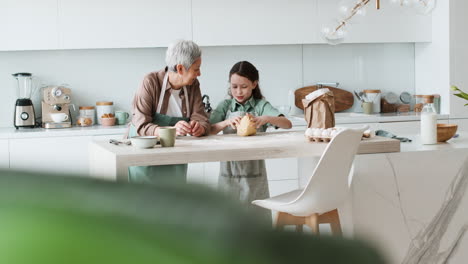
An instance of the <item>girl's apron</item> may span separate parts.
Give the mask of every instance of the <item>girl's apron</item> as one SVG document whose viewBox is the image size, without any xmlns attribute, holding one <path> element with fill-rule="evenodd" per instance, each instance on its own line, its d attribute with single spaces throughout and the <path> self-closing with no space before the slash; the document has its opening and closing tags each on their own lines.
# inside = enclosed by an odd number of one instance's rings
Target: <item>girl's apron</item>
<svg viewBox="0 0 468 264">
<path fill-rule="evenodd" d="M 220 167 L 220 176 L 218 182 L 218 189 L 225 192 L 244 203 L 247 203 L 261 219 L 271 224 L 271 211 L 250 204 L 253 200 L 269 198 L 269 193 L 266 169 L 264 160 L 250 160 L 248 161 L 235 161 L 221 162 Z M 232 112 L 228 111 L 225 119 L 229 119 L 235 117 L 244 115 L 246 112 Z M 228 126 L 223 130 L 223 134 L 229 134 L 236 133 L 236 130 Z M 258 130 L 264 130 L 263 126 Z"/>
<path fill-rule="evenodd" d="M 176 165 L 144 166 L 133 166 L 129 167 L 129 181 L 133 182 L 156 183 L 164 181 L 173 181 L 181 183 L 186 183 L 187 168 L 187 164 L 178 164 Z M 167 72 L 164 77 L 156 113 L 154 115 L 152 123 L 162 126 L 173 126 L 181 120 L 189 122 L 189 118 L 183 116 L 181 109 L 177 105 L 171 95 L 166 114 L 160 114 L 167 85 L 168 77 Z M 185 96 L 187 112 L 187 116 L 190 116 L 190 110 L 188 99 L 188 95 L 186 87 L 183 87 Z M 137 136 L 137 132 L 135 127 L 131 124 L 129 132 L 129 137 Z"/>
</svg>

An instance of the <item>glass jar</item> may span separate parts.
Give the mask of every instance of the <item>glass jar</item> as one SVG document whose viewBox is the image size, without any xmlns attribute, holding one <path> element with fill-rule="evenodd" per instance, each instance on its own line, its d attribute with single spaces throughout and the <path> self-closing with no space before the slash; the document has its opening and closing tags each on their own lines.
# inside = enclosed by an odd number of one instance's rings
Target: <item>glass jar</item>
<svg viewBox="0 0 468 264">
<path fill-rule="evenodd" d="M 423 95 L 424 103 L 423 107 L 421 111 L 421 131 L 420 135 L 422 144 L 437 144 L 437 116 L 436 111 L 434 105 L 434 95 Z"/>
<path fill-rule="evenodd" d="M 93 106 L 80 106 L 79 109 L 80 117 L 85 118 L 90 118 L 91 122 L 91 125 L 94 125 L 96 122 L 96 118 L 95 107 Z M 88 123 L 89 123 L 89 121 L 85 122 Z"/>
<path fill-rule="evenodd" d="M 424 103 L 424 95 L 414 95 L 415 100 L 414 111 L 414 112 L 418 112 L 418 113 L 422 111 Z"/>
<path fill-rule="evenodd" d="M 106 117 L 114 117 L 115 115 L 114 109 L 113 102 L 110 102 L 102 101 L 100 102 L 96 102 L 96 111 L 98 124 L 102 124 L 101 122 L 101 118 Z M 103 115 L 108 114 L 105 116 Z"/>
</svg>

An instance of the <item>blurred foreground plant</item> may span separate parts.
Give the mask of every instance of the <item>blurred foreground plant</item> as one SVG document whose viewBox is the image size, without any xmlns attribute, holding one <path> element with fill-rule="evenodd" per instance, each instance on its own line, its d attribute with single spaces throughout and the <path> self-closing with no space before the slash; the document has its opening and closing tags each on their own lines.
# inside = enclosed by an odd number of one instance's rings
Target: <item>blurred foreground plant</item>
<svg viewBox="0 0 468 264">
<path fill-rule="evenodd" d="M 122 264 L 126 263 L 203 264 L 220 263 L 265 264 L 310 262 L 319 263 L 378 264 L 384 262 L 376 250 L 362 241 L 328 237 L 320 237 L 289 232 L 278 232 L 263 224 L 244 208 L 216 192 L 200 186 L 164 184 L 153 186 L 102 181 L 67 176 L 63 177 L 0 170 L 0 263 L 17 264 L 84 264 L 103 263 Z"/>
</svg>

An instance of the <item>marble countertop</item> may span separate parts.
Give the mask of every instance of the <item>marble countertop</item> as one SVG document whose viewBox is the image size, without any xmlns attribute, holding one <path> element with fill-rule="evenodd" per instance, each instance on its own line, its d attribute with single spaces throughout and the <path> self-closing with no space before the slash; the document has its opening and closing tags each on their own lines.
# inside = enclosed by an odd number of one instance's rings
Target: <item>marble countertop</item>
<svg viewBox="0 0 468 264">
<path fill-rule="evenodd" d="M 402 137 L 406 137 L 412 140 L 412 142 L 402 142 L 400 146 L 401 146 L 401 152 L 406 152 L 429 151 L 447 150 L 454 149 L 464 149 L 464 148 L 468 149 L 468 132 L 462 131 L 457 131 L 458 136 L 457 138 L 453 138 L 443 143 L 439 143 L 432 145 L 425 145 L 421 144 L 421 140 L 419 135 L 415 134 L 411 134 L 405 135 L 407 134 L 397 135 Z"/>
</svg>

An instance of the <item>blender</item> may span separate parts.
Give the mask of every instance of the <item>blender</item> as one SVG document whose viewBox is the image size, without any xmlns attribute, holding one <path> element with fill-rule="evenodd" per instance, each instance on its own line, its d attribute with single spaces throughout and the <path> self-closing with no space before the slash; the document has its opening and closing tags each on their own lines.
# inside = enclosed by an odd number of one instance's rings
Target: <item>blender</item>
<svg viewBox="0 0 468 264">
<path fill-rule="evenodd" d="M 33 104 L 31 100 L 32 89 L 33 83 L 32 74 L 23 72 L 21 73 L 16 73 L 11 75 L 16 79 L 17 98 L 15 107 L 14 120 L 14 125 L 17 130 L 20 127 L 29 127 L 33 128 L 36 124 L 35 119 L 35 114 Z"/>
</svg>

